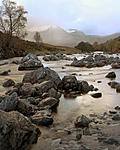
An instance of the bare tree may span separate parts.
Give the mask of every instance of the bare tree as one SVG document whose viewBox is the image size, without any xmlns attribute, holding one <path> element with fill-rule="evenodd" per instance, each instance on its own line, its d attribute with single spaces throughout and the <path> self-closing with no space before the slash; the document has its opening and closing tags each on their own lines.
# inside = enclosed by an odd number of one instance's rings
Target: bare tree
<svg viewBox="0 0 120 150">
<path fill-rule="evenodd" d="M 10 0 L 3 0 L 2 2 L 2 6 L 0 6 L 0 30 L 4 33 L 5 33 L 11 37 L 14 36 L 16 36 L 20 38 L 25 36 L 26 35 L 25 28 L 27 21 L 27 17 L 26 19 L 25 14 L 27 14 L 27 10 L 26 12 L 22 6 L 16 6 L 18 5 L 14 2 Z"/>
<path fill-rule="evenodd" d="M 39 46 L 40 42 L 42 42 L 42 39 L 39 32 L 36 32 L 34 36 L 34 39 Z"/>
</svg>

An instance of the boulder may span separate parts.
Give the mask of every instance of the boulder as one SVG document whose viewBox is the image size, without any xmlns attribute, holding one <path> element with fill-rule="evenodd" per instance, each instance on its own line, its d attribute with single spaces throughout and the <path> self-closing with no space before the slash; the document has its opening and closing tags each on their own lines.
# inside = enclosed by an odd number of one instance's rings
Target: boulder
<svg viewBox="0 0 120 150">
<path fill-rule="evenodd" d="M 113 69 L 120 69 L 120 63 L 114 63 L 111 65 Z"/>
<path fill-rule="evenodd" d="M 109 78 L 116 78 L 116 76 L 115 72 L 110 72 L 104 77 Z"/>
<path fill-rule="evenodd" d="M 114 82 L 109 82 L 108 85 L 112 87 L 110 88 L 116 88 L 120 83 L 113 81 Z"/>
<path fill-rule="evenodd" d="M 50 68 L 47 67 L 43 68 L 43 67 L 39 69 L 32 72 L 26 73 L 23 78 L 23 83 L 33 83 L 31 84 L 37 83 L 41 83 L 41 82 L 50 80 L 54 82 L 57 87 L 60 83 L 61 85 L 61 80 L 59 76 L 55 71 L 50 69 Z"/>
<path fill-rule="evenodd" d="M 78 88 L 78 82 L 75 76 L 64 76 L 62 80 L 63 89 L 67 91 L 70 89 L 75 90 Z"/>
<path fill-rule="evenodd" d="M 18 102 L 16 109 L 16 110 L 26 116 L 29 116 L 34 114 L 35 112 L 35 107 L 28 102 L 28 101 L 24 99 L 20 99 Z"/>
<path fill-rule="evenodd" d="M 31 117 L 31 120 L 34 124 L 44 126 L 48 126 L 53 124 L 53 118 L 51 117 L 51 113 L 47 110 L 42 110 L 40 111 L 39 111 L 34 115 Z"/>
<path fill-rule="evenodd" d="M 16 109 L 19 101 L 17 93 L 13 93 L 12 95 L 4 97 L 5 98 L 1 101 L 0 106 L 0 110 L 9 111 L 17 110 Z"/>
<path fill-rule="evenodd" d="M 81 90 L 82 94 L 86 94 L 90 91 L 90 87 L 87 81 L 81 81 Z"/>
<path fill-rule="evenodd" d="M 90 95 L 94 98 L 98 98 L 102 97 L 102 93 L 95 93 Z"/>
<path fill-rule="evenodd" d="M 76 119 L 75 123 L 74 123 L 76 127 L 79 127 L 77 128 L 82 127 L 88 127 L 91 121 L 90 119 L 83 115 L 79 116 L 76 118 Z"/>
<path fill-rule="evenodd" d="M 43 95 L 41 94 L 45 93 L 49 91 L 49 89 L 53 88 L 57 88 L 56 87 L 53 81 L 49 80 L 48 81 L 44 81 L 37 86 L 36 85 L 36 90 L 38 95 Z"/>
<path fill-rule="evenodd" d="M 10 112 L 5 112 L 1 110 L 0 111 L 0 150 L 29 150 L 31 147 L 31 145 L 37 143 L 37 140 L 40 134 L 40 130 L 29 121 L 29 119 L 18 112 L 14 111 Z"/>
<path fill-rule="evenodd" d="M 40 60 L 28 59 L 30 60 L 26 61 L 19 65 L 18 69 L 19 71 L 28 70 L 33 70 L 37 69 L 41 67 L 43 67 L 43 65 Z"/>
<path fill-rule="evenodd" d="M 39 60 L 37 56 L 37 55 L 29 53 L 29 54 L 24 57 L 21 59 L 21 63 L 23 63 L 30 60 L 31 59 L 35 60 Z"/>
<path fill-rule="evenodd" d="M 40 107 L 45 108 L 43 107 L 51 109 L 57 108 L 55 107 L 59 104 L 59 100 L 52 97 L 47 97 L 49 98 L 44 99 L 41 101 L 40 102 L 38 105 L 38 107 Z"/>
<path fill-rule="evenodd" d="M 15 85 L 15 82 L 11 79 L 9 79 L 3 83 L 3 87 L 10 87 Z"/>
<path fill-rule="evenodd" d="M 36 88 L 30 83 L 24 83 L 26 84 L 22 84 L 24 85 L 20 87 L 22 88 L 19 89 L 19 94 L 23 96 L 29 97 L 30 96 L 34 96 L 36 92 Z"/>
</svg>

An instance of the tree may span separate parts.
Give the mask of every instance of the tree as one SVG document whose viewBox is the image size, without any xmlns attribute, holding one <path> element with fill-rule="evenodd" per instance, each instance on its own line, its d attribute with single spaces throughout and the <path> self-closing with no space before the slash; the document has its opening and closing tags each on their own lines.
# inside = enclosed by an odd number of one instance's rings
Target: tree
<svg viewBox="0 0 120 150">
<path fill-rule="evenodd" d="M 20 38 L 25 36 L 26 34 L 25 29 L 27 21 L 27 17 L 26 19 L 25 14 L 27 14 L 27 10 L 26 12 L 22 6 L 16 6 L 18 5 L 14 2 L 10 0 L 3 0 L 2 2 L 2 6 L 0 6 L 0 30 L 4 33 L 8 35 L 9 37 L 16 36 Z"/>
<path fill-rule="evenodd" d="M 34 40 L 35 40 L 37 44 L 41 44 L 39 43 L 42 42 L 42 39 L 39 32 L 36 32 L 34 36 Z"/>
<path fill-rule="evenodd" d="M 84 52 L 90 52 L 94 51 L 94 47 L 89 43 L 87 42 L 80 42 L 75 48 L 79 49 Z"/>
</svg>

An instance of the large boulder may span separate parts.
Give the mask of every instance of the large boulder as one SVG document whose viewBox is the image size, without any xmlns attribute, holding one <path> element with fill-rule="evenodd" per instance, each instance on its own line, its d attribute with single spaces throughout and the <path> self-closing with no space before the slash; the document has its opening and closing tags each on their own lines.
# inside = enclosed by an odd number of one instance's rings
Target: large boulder
<svg viewBox="0 0 120 150">
<path fill-rule="evenodd" d="M 75 121 L 74 123 L 76 127 L 88 127 L 91 121 L 91 120 L 84 115 L 80 115 L 82 116 L 78 116 Z"/>
<path fill-rule="evenodd" d="M 44 99 L 41 101 L 40 102 L 38 105 L 38 107 L 42 108 L 40 107 L 44 108 L 47 108 L 52 109 L 56 108 L 59 103 L 59 100 L 52 97 L 47 97 L 49 98 Z"/>
<path fill-rule="evenodd" d="M 8 96 L 7 96 L 1 101 L 0 106 L 0 110 L 9 111 L 11 111 L 16 110 L 17 106 L 17 105 L 19 101 L 17 93 L 13 93 L 12 95 Z"/>
<path fill-rule="evenodd" d="M 110 72 L 104 77 L 109 78 L 116 78 L 116 76 L 115 72 Z"/>
<path fill-rule="evenodd" d="M 37 69 L 41 67 L 43 67 L 43 65 L 40 60 L 37 60 L 31 59 L 19 65 L 18 69 L 19 71 L 26 70 L 33 70 Z"/>
<path fill-rule="evenodd" d="M 52 125 L 53 121 L 53 117 L 52 119 L 51 114 L 48 110 L 41 110 L 40 112 L 39 110 L 36 114 L 31 117 L 31 120 L 34 124 L 43 126 L 47 126 Z"/>
<path fill-rule="evenodd" d="M 14 111 L 10 112 L 5 112 L 1 110 L 0 111 L 0 150 L 29 150 L 31 146 L 31 145 L 36 143 L 38 138 L 40 134 L 40 130 L 31 123 L 28 118 L 24 116 L 18 112 Z"/>
<path fill-rule="evenodd" d="M 21 85 L 21 88 L 19 90 L 19 95 L 26 96 L 26 97 L 33 96 L 34 96 L 36 92 L 36 88 L 30 83 L 24 83 L 22 87 Z"/>
<path fill-rule="evenodd" d="M 73 89 L 71 90 L 76 90 L 78 87 L 78 82 L 75 76 L 64 76 L 62 80 L 63 89 L 66 90 Z"/>
<path fill-rule="evenodd" d="M 61 82 L 61 80 L 59 76 L 55 71 L 50 69 L 51 68 L 45 67 L 45 68 L 41 68 L 32 72 L 26 73 L 23 78 L 23 82 L 26 83 L 33 83 L 31 84 L 37 83 L 41 83 L 41 82 L 50 80 L 54 82 L 57 87 Z"/>
</svg>

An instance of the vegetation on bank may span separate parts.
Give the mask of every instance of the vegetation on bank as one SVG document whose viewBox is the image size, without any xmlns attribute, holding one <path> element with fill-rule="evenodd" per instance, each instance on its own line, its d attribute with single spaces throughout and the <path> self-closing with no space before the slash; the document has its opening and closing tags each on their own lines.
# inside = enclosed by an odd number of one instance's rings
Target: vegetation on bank
<svg viewBox="0 0 120 150">
<path fill-rule="evenodd" d="M 89 52 L 98 51 L 109 52 L 107 53 L 111 52 L 115 53 L 113 52 L 120 53 L 120 37 L 117 38 L 109 40 L 104 43 L 98 44 L 96 41 L 93 45 L 87 42 L 81 42 L 74 48 L 76 48 L 82 51 L 83 52 Z"/>
</svg>

